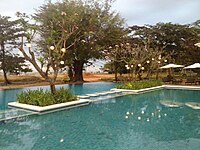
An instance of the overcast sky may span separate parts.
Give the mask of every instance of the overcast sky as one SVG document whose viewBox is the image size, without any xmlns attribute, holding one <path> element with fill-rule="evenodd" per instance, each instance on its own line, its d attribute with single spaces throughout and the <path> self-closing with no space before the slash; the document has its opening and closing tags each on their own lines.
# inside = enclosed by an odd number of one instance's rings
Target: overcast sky
<svg viewBox="0 0 200 150">
<path fill-rule="evenodd" d="M 113 5 L 113 10 L 114 10 L 120 13 L 123 18 L 125 18 L 128 25 L 138 25 L 151 24 L 155 24 L 159 22 L 169 22 L 185 24 L 194 22 L 195 21 L 200 19 L 200 0 L 116 0 L 116 1 Z M 36 9 L 44 3 L 44 0 L 0 0 L 0 14 L 13 17 L 17 11 L 24 12 L 28 14 L 34 13 Z M 57 0 L 53 0 L 51 1 L 55 1 Z"/>
</svg>

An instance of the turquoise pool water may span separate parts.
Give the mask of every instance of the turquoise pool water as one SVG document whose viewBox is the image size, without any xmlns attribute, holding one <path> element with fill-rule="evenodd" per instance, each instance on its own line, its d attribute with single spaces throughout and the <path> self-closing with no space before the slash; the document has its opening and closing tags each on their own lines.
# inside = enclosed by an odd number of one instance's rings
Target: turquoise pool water
<svg viewBox="0 0 200 150">
<path fill-rule="evenodd" d="M 72 84 L 58 85 L 56 86 L 57 88 L 64 87 L 72 90 L 76 95 L 80 95 L 93 93 L 98 92 L 110 90 L 110 89 L 115 87 L 115 84 L 111 82 L 89 82 L 91 83 L 76 84 Z M 34 90 L 39 88 L 48 89 L 49 89 L 49 86 L 37 86 L 35 87 L 26 88 L 8 89 L 4 90 L 0 90 L 0 110 L 4 110 L 7 109 L 7 104 L 10 102 L 16 101 L 16 94 L 22 91 L 29 90 Z"/>
<path fill-rule="evenodd" d="M 0 124 L 0 149 L 7 150 L 200 150 L 200 110 L 195 110 L 184 105 L 187 102 L 200 102 L 200 91 L 184 90 L 168 90 L 164 89 L 142 94 L 119 97 L 93 103 L 87 106 L 62 111 L 38 116 L 31 116 L 18 120 Z M 164 100 L 169 100 L 178 102 L 184 104 L 179 107 L 166 107 L 159 102 Z"/>
</svg>

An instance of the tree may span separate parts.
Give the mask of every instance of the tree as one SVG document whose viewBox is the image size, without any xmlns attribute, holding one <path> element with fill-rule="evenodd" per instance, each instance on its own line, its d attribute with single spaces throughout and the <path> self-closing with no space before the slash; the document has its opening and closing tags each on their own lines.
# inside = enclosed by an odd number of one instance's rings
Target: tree
<svg viewBox="0 0 200 150">
<path fill-rule="evenodd" d="M 17 55 L 6 55 L 5 60 L 5 64 L 7 65 L 6 70 L 6 72 L 8 72 L 12 74 L 17 74 L 15 75 L 22 73 L 32 72 L 32 69 L 29 68 L 27 64 L 25 64 L 26 62 L 24 57 L 21 57 Z"/>
<path fill-rule="evenodd" d="M 108 71 L 108 73 L 115 73 L 115 67 L 113 62 L 111 61 L 109 62 L 108 62 L 105 64 L 104 64 L 103 68 L 100 69 L 103 71 Z M 117 69 L 117 73 L 121 74 L 120 75 L 128 73 L 128 72 L 125 66 L 126 64 L 123 62 L 118 62 Z"/>
<path fill-rule="evenodd" d="M 24 35 L 25 39 L 23 38 L 22 37 L 22 42 L 20 47 L 19 48 L 26 60 L 28 60 L 35 68 L 42 77 L 50 84 L 51 92 L 54 94 L 56 90 L 55 85 L 56 79 L 59 71 L 62 67 L 64 63 L 63 58 L 63 57 L 68 49 L 74 44 L 72 43 L 68 44 L 67 41 L 72 34 L 78 29 L 74 24 L 69 24 L 68 21 L 69 17 L 65 12 L 61 11 L 57 14 L 56 18 L 48 18 L 47 16 L 43 18 L 47 23 L 49 27 L 47 31 L 42 32 L 42 31 L 38 29 L 44 27 L 43 24 L 37 25 L 32 24 L 28 23 L 26 14 L 23 14 L 18 12 L 17 15 L 20 19 L 21 21 L 21 25 L 24 29 Z M 36 58 L 40 58 L 42 56 L 38 57 L 37 55 L 39 51 L 41 50 L 31 45 L 31 43 L 35 42 L 33 41 L 36 36 L 42 36 L 43 34 L 47 34 L 48 39 L 43 39 L 41 40 L 43 45 L 42 46 L 45 60 L 47 64 L 46 65 L 46 70 L 43 69 L 43 65 L 40 66 Z M 51 68 L 53 71 L 53 75 L 49 75 Z M 26 50 L 24 46 L 25 43 L 28 49 L 28 53 Z M 51 7 L 51 3 L 46 4 L 50 7 Z M 58 20 L 55 19 L 60 19 L 60 23 Z M 38 34 L 35 33 L 39 30 Z M 23 41 L 26 40 L 26 42 Z M 42 62 L 44 61 L 43 59 Z"/>
<path fill-rule="evenodd" d="M 190 64 L 194 62 L 198 62 L 199 60 L 200 51 L 197 51 L 198 48 L 193 45 L 198 42 L 200 33 L 200 31 L 198 27 L 198 21 L 196 21 L 196 22 L 190 25 L 184 25 L 168 23 L 159 23 L 153 26 L 151 25 L 146 25 L 141 27 L 139 26 L 133 26 L 130 28 L 132 32 L 133 33 L 132 38 L 140 41 L 148 52 L 151 48 L 153 53 L 160 54 L 151 58 L 157 59 L 159 55 L 160 55 L 166 59 L 167 57 L 168 62 L 172 62 L 180 64 Z M 157 78 L 159 73 L 158 64 L 157 66 L 155 62 L 153 66 L 151 62 L 151 70 L 157 70 Z"/>
<path fill-rule="evenodd" d="M 57 37 L 61 37 L 62 33 L 59 29 L 59 24 L 63 21 L 58 17 L 61 12 L 67 15 L 67 24 L 72 25 L 78 28 L 65 42 L 69 45 L 73 44 L 69 49 L 64 56 L 65 60 L 65 64 L 69 66 L 70 74 L 73 81 L 83 81 L 83 77 L 82 73 L 84 65 L 88 63 L 92 60 L 100 58 L 103 50 L 109 45 L 120 39 L 124 34 L 122 26 L 123 24 L 123 20 L 119 15 L 115 13 L 110 10 L 111 4 L 109 0 L 102 1 L 100 2 L 96 0 L 90 1 L 85 1 L 79 0 L 75 1 L 71 0 L 63 0 L 62 2 L 58 2 L 54 4 L 50 3 L 46 4 L 39 8 L 35 16 L 34 15 L 35 20 L 39 22 L 40 26 L 39 30 L 41 39 L 39 44 L 44 55 L 46 54 L 43 45 L 48 45 L 52 42 L 51 40 L 47 41 L 51 34 L 51 28 L 50 24 L 54 24 L 54 33 Z M 66 28 L 66 32 L 70 32 L 70 28 Z"/>
<path fill-rule="evenodd" d="M 192 24 L 184 25 L 168 23 L 157 23 L 157 24 L 153 26 L 151 25 L 147 25 L 142 27 L 136 26 L 131 27 L 132 31 L 134 31 L 133 37 L 134 36 L 139 36 L 142 40 L 146 40 L 146 44 L 147 42 L 150 44 L 146 45 L 147 50 L 150 46 L 150 48 L 157 48 L 161 51 L 163 51 L 165 55 L 167 55 L 171 52 L 173 52 L 174 53 L 170 54 L 172 58 L 172 61 L 177 63 L 184 64 L 190 64 L 196 61 L 199 61 L 199 57 L 198 57 L 200 53 L 198 53 L 197 49 L 198 48 L 193 45 L 199 41 L 200 29 L 198 26 L 198 21 L 196 21 L 196 22 Z"/>
<path fill-rule="evenodd" d="M 10 21 L 10 17 L 0 15 L 0 48 L 0 54 L 1 60 L 0 58 L 1 64 L 1 68 L 3 71 L 4 81 L 5 85 L 10 84 L 10 82 L 7 77 L 7 73 L 9 65 L 5 62 L 8 61 L 9 56 L 8 58 L 7 56 L 11 54 L 10 51 L 13 47 L 17 45 L 17 43 L 16 41 L 21 34 L 22 29 L 18 26 L 19 24 L 18 20 L 12 21 Z"/>
</svg>

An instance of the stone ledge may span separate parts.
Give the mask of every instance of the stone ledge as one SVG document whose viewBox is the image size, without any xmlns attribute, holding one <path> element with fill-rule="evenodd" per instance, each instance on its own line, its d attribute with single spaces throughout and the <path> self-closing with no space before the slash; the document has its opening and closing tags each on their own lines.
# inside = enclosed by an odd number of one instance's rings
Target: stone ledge
<svg viewBox="0 0 200 150">
<path fill-rule="evenodd" d="M 164 88 L 166 86 L 155 86 L 157 87 L 146 88 L 138 90 L 134 90 L 124 89 L 117 89 L 115 88 L 110 90 L 115 91 L 126 92 L 130 92 L 134 94 L 138 94 L 139 93 L 151 91 Z"/>
<path fill-rule="evenodd" d="M 159 86 L 148 88 L 137 90 L 122 89 L 118 89 L 114 88 L 110 90 L 115 91 L 128 92 L 132 92 L 134 94 L 146 92 L 148 92 L 159 89 L 180 89 L 195 90 L 200 90 L 200 86 L 191 86 L 183 85 L 185 86 L 177 85 L 161 85 L 163 86 Z"/>
<path fill-rule="evenodd" d="M 8 106 L 11 107 L 18 108 L 22 109 L 29 110 L 36 112 L 41 113 L 45 112 L 59 109 L 64 108 L 68 108 L 78 106 L 76 107 L 80 106 L 87 105 L 90 103 L 90 100 L 84 99 L 79 99 L 81 100 L 74 101 L 63 103 L 51 105 L 42 107 L 40 106 L 36 106 L 27 104 L 23 104 L 18 102 L 12 102 L 8 103 Z"/>
</svg>

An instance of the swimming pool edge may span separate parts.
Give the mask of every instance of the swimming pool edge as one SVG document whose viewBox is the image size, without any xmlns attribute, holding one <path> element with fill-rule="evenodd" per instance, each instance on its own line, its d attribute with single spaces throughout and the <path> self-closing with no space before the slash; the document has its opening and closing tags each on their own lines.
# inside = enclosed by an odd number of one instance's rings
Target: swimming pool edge
<svg viewBox="0 0 200 150">
<path fill-rule="evenodd" d="M 114 88 L 110 90 L 125 92 L 131 92 L 137 94 L 137 93 L 141 93 L 148 92 L 161 89 L 180 89 L 195 90 L 200 90 L 200 87 L 196 86 L 188 86 L 174 85 L 163 85 L 159 86 L 148 88 L 137 90 L 122 89 L 120 89 Z"/>
<path fill-rule="evenodd" d="M 35 112 L 39 113 L 38 114 L 50 112 L 63 109 L 67 109 L 81 106 L 89 105 L 90 101 L 91 100 L 85 99 L 78 99 L 80 100 L 63 103 L 57 104 L 47 106 L 43 106 L 43 107 L 31 105 L 19 103 L 20 102 L 12 102 L 8 103 L 8 106 L 12 108 L 18 108 L 28 110 Z"/>
</svg>

